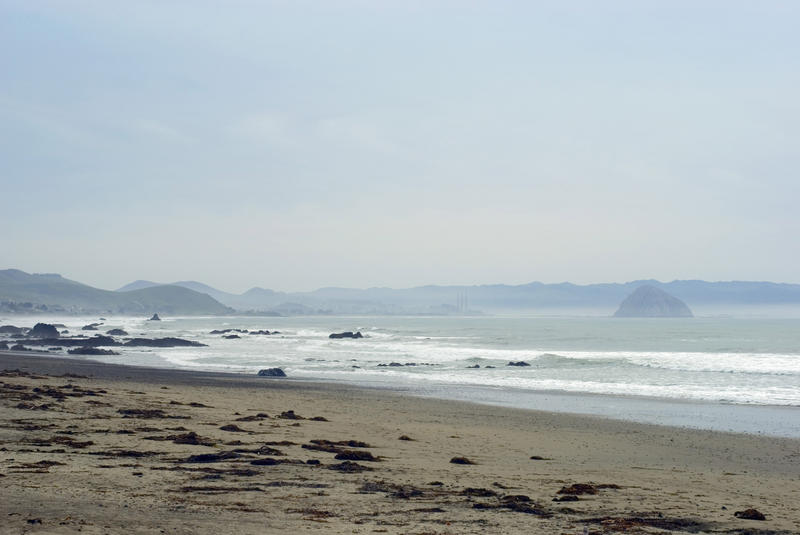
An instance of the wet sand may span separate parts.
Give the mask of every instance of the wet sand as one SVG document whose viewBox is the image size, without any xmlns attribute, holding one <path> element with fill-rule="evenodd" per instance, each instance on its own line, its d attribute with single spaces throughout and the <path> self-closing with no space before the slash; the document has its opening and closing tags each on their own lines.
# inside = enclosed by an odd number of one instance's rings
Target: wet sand
<svg viewBox="0 0 800 535">
<path fill-rule="evenodd" d="M 0 351 L 0 440 L 0 533 L 299 533 L 564 533 L 800 533 L 800 440 L 662 427 L 612 420 L 410 397 L 392 392 L 270 378 L 132 367 Z M 767 517 L 762 521 L 737 518 L 735 512 L 755 508 Z"/>
</svg>

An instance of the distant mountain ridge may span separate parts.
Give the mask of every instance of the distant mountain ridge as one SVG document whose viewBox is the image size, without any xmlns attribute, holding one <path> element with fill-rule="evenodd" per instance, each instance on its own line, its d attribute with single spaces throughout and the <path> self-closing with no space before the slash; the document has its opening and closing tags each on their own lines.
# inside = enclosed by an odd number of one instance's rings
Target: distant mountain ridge
<svg viewBox="0 0 800 535">
<path fill-rule="evenodd" d="M 691 305 L 800 305 L 800 284 L 743 281 L 711 282 L 696 280 L 678 280 L 665 283 L 654 280 L 638 280 L 624 283 L 605 283 L 582 285 L 567 283 L 548 284 L 537 282 L 520 285 L 437 286 L 433 285 L 402 289 L 379 287 L 363 289 L 328 287 L 308 292 L 286 293 L 255 287 L 241 294 L 225 292 L 195 281 L 181 281 L 170 284 L 206 293 L 226 305 L 244 311 L 282 311 L 286 313 L 312 313 L 316 312 L 382 314 L 431 312 L 440 313 L 467 312 L 471 309 L 492 310 L 512 310 L 571 308 L 607 308 L 610 315 L 625 298 L 640 286 L 648 285 L 659 289 Z M 149 281 L 135 281 L 117 291 L 159 284 Z M 459 308 L 465 299 L 468 304 Z"/>
<path fill-rule="evenodd" d="M 183 287 L 170 285 L 143 287 L 126 292 L 116 292 L 95 288 L 63 277 L 57 274 L 30 274 L 17 269 L 0 270 L 0 311 L 11 312 L 52 312 L 149 315 L 154 313 L 180 315 L 217 314 L 228 314 L 232 310 L 206 294 Z"/>
</svg>

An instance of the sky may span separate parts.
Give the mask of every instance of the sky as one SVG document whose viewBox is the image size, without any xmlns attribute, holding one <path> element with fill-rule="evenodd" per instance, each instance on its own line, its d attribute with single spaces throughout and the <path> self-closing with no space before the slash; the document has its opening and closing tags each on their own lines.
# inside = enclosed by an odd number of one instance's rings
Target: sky
<svg viewBox="0 0 800 535">
<path fill-rule="evenodd" d="M 352 287 L 547 282 L 618 282 L 647 278 L 800 282 L 800 3 L 793 1 L 416 1 L 412 0 L 156 1 L 0 0 L 0 267 L 54 273 L 111 290 L 138 278 L 165 282 L 193 279 L 235 293 L 256 286 L 294 292 L 328 286 Z"/>
</svg>

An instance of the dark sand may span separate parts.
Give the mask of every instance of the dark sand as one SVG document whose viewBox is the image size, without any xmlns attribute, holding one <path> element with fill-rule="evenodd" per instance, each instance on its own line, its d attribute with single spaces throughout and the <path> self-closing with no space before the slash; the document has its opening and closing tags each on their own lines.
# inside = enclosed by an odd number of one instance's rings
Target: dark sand
<svg viewBox="0 0 800 535">
<path fill-rule="evenodd" d="M 290 533 L 316 531 L 326 533 L 564 533 L 732 533 L 757 535 L 800 533 L 800 440 L 671 428 L 586 417 L 407 397 L 397 393 L 342 386 L 224 374 L 140 368 L 0 351 L 0 416 L 0 533 Z M 766 515 L 766 521 L 740 519 L 733 514 L 754 507 Z M 453 457 L 463 457 L 475 464 L 451 464 Z"/>
</svg>

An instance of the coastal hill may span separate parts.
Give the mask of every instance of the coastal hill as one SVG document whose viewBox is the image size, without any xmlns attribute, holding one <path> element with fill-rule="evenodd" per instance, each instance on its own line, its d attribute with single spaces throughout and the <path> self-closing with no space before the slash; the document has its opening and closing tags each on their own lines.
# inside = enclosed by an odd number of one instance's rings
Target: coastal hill
<svg viewBox="0 0 800 535">
<path fill-rule="evenodd" d="M 19 270 L 0 270 L 0 312 L 44 312 L 144 314 L 160 313 L 189 315 L 198 314 L 214 315 L 235 312 L 264 315 L 353 314 L 377 315 L 407 314 L 456 315 L 500 312 L 585 313 L 609 315 L 637 288 L 648 284 L 696 307 L 705 307 L 722 312 L 740 307 L 800 307 L 800 284 L 743 281 L 713 282 L 697 280 L 678 280 L 666 283 L 652 280 L 582 285 L 568 283 L 548 284 L 537 282 L 519 285 L 459 285 L 445 286 L 431 285 L 400 289 L 377 287 L 362 289 L 329 287 L 307 292 L 282 292 L 256 287 L 240 294 L 223 291 L 200 282 L 188 280 L 168 284 L 139 280 L 114 291 L 102 290 L 52 274 L 29 274 Z"/>
<path fill-rule="evenodd" d="M 345 314 L 392 314 L 419 313 L 442 314 L 504 311 L 594 309 L 610 315 L 625 298 L 640 286 L 647 285 L 658 288 L 679 299 L 697 306 L 714 307 L 721 310 L 743 306 L 770 306 L 781 305 L 800 306 L 800 285 L 769 282 L 736 281 L 712 282 L 697 280 L 678 280 L 665 283 L 654 280 L 638 280 L 625 283 L 606 283 L 583 285 L 568 283 L 547 284 L 539 282 L 517 285 L 504 285 L 442 286 L 432 285 L 401 289 L 378 287 L 363 289 L 329 287 L 307 292 L 286 293 L 257 287 L 240 294 L 225 292 L 196 281 L 179 281 L 170 284 L 206 293 L 223 304 L 241 311 L 269 311 L 284 314 L 338 313 Z M 159 286 L 157 282 L 137 281 L 121 288 L 120 291 Z"/>
<path fill-rule="evenodd" d="M 638 288 L 622 302 L 614 316 L 631 318 L 636 317 L 642 318 L 647 317 L 656 318 L 694 317 L 688 306 L 682 301 L 660 289 L 650 285 L 645 285 Z"/>
<path fill-rule="evenodd" d="M 150 315 L 154 313 L 178 315 L 225 314 L 232 310 L 207 295 L 182 287 L 169 285 L 145 288 L 126 292 L 117 292 L 99 289 L 65 278 L 57 274 L 30 274 L 16 269 L 0 270 L 0 311 L 21 313 L 48 312 L 124 314 L 139 315 Z"/>
</svg>

